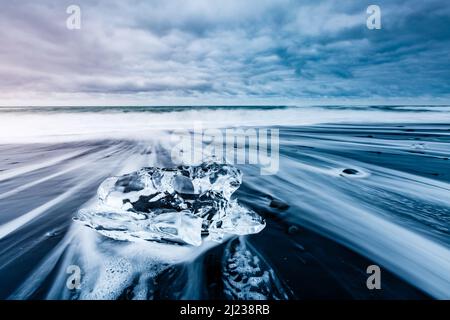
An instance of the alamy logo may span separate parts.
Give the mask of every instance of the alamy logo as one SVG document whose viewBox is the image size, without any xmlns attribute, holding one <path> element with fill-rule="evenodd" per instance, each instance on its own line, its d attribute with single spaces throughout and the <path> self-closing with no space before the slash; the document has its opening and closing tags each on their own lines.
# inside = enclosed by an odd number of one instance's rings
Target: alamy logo
<svg viewBox="0 0 450 320">
<path fill-rule="evenodd" d="M 379 6 L 377 5 L 370 5 L 367 9 L 366 11 L 369 15 L 366 21 L 367 28 L 370 30 L 374 30 L 374 29 L 378 30 L 381 29 L 381 10 Z"/>
<path fill-rule="evenodd" d="M 369 273 L 370 275 L 366 282 L 367 288 L 370 290 L 375 290 L 373 289 L 380 290 L 381 288 L 381 270 L 379 266 L 375 265 L 369 265 L 366 271 L 368 275 Z"/>
<path fill-rule="evenodd" d="M 66 25 L 67 29 L 72 30 L 77 30 L 81 29 L 81 8 L 77 5 L 71 5 L 66 9 L 66 13 L 70 15 L 67 19 L 66 21 Z"/>
<path fill-rule="evenodd" d="M 66 282 L 66 286 L 69 290 L 80 289 L 81 283 L 81 269 L 79 266 L 75 265 L 71 265 L 67 267 L 66 272 L 68 274 L 70 274 Z"/>
<path fill-rule="evenodd" d="M 261 175 L 273 175 L 277 173 L 279 169 L 279 129 L 251 128 L 244 129 L 240 128 L 216 129 L 203 129 L 200 123 L 196 123 L 193 130 L 177 131 L 172 134 L 172 142 L 176 142 L 171 153 L 172 160 L 176 163 L 181 162 L 185 164 L 200 163 L 205 161 L 213 157 L 220 161 L 225 159 L 227 163 L 234 164 L 251 164 L 259 166 Z"/>
</svg>

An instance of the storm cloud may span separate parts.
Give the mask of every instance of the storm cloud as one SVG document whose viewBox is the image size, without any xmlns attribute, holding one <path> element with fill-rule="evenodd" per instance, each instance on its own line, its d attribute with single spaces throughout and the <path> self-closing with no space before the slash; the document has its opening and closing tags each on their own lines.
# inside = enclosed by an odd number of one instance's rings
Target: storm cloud
<svg viewBox="0 0 450 320">
<path fill-rule="evenodd" d="M 200 101 L 226 100 L 239 102 L 248 99 L 292 100 L 303 99 L 440 98 L 448 98 L 450 94 L 450 7 L 446 0 L 419 1 L 413 0 L 377 1 L 382 13 L 382 30 L 369 30 L 366 26 L 367 8 L 372 2 L 364 1 L 212 0 L 183 1 L 179 0 L 125 1 L 98 0 L 94 1 L 75 0 L 69 1 L 44 0 L 36 1 L 1 1 L 0 22 L 0 103 L 4 105 L 12 101 L 25 101 L 31 103 L 41 97 L 65 97 L 77 104 L 78 99 L 89 97 L 93 99 L 120 99 L 124 97 L 139 102 L 189 98 Z M 81 30 L 66 29 L 67 8 L 71 3 L 81 7 Z"/>
</svg>

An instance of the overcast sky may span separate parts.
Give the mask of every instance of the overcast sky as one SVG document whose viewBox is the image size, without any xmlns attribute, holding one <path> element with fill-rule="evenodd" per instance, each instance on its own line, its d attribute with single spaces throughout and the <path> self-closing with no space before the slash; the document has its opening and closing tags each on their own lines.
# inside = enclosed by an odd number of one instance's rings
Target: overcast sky
<svg viewBox="0 0 450 320">
<path fill-rule="evenodd" d="M 119 0 L 62 1 L 58 0 L 0 0 L 0 105 L 60 104 L 71 105 L 96 104 L 216 104 L 279 103 L 359 101 L 406 101 L 412 103 L 422 101 L 448 102 L 450 97 L 450 6 L 448 0 L 325 1 L 309 0 L 190 0 Z M 368 4 L 378 4 L 381 9 L 382 30 L 369 30 L 366 26 Z M 66 28 L 67 8 L 71 3 L 81 7 L 81 30 L 70 30 Z"/>
</svg>

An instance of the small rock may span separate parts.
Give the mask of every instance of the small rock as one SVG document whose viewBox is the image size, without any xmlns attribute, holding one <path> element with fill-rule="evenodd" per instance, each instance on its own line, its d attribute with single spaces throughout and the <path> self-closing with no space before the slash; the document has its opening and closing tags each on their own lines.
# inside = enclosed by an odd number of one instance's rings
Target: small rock
<svg viewBox="0 0 450 320">
<path fill-rule="evenodd" d="M 344 173 L 350 175 L 354 175 L 359 173 L 359 171 L 355 169 L 347 168 L 348 169 L 344 169 L 343 172 Z"/>
<path fill-rule="evenodd" d="M 299 228 L 297 226 L 293 225 L 288 228 L 288 233 L 291 234 L 296 234 L 299 230 Z"/>
<path fill-rule="evenodd" d="M 271 208 L 275 208 L 281 210 L 285 210 L 289 208 L 289 205 L 286 203 L 280 200 L 275 199 L 270 202 L 270 206 Z"/>
</svg>

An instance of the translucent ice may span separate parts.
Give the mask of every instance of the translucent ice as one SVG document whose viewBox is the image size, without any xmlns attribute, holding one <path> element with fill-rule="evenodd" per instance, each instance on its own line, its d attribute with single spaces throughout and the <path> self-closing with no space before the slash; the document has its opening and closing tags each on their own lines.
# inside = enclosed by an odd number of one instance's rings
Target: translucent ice
<svg viewBox="0 0 450 320">
<path fill-rule="evenodd" d="M 230 165 L 217 163 L 210 161 L 197 166 L 182 166 L 175 168 L 162 168 L 150 167 L 122 176 L 109 178 L 102 183 L 97 191 L 98 199 L 94 206 L 80 210 L 76 219 L 106 236 L 118 240 L 126 240 L 131 241 L 139 239 L 179 243 L 199 246 L 204 238 L 216 241 L 220 241 L 225 234 L 243 235 L 247 234 L 258 233 L 265 227 L 265 223 L 261 217 L 252 211 L 239 205 L 236 199 L 231 199 L 232 194 L 238 189 L 242 181 L 242 173 L 236 168 Z"/>
<path fill-rule="evenodd" d="M 253 248 L 252 246 L 243 239 L 238 238 L 228 243 L 225 250 L 222 268 L 222 274 L 225 294 L 228 298 L 233 300 L 237 299 L 244 300 L 270 300 L 289 299 L 289 297 L 273 269 L 267 263 Z"/>
</svg>

